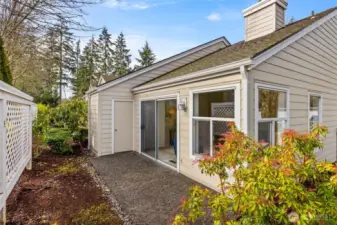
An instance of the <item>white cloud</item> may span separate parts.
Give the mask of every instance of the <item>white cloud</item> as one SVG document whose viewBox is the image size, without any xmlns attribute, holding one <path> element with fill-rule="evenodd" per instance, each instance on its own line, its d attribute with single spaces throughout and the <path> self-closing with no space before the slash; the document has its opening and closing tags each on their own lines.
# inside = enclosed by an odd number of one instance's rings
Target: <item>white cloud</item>
<svg viewBox="0 0 337 225">
<path fill-rule="evenodd" d="M 168 5 L 176 3 L 175 1 L 166 1 L 160 0 L 162 1 L 154 0 L 150 0 L 138 1 L 132 0 L 128 1 L 124 1 L 110 0 L 111 1 L 107 1 L 105 5 L 110 8 L 118 8 L 122 10 L 144 10 L 153 7 Z"/>
<path fill-rule="evenodd" d="M 243 18 L 243 16 L 240 10 L 234 9 L 225 8 L 218 10 L 218 12 L 214 12 L 212 13 L 208 16 L 207 17 L 208 20 L 213 22 L 218 21 L 224 20 L 227 21 L 234 21 L 239 20 Z"/>
<path fill-rule="evenodd" d="M 212 13 L 208 16 L 207 17 L 208 20 L 211 21 L 220 21 L 221 19 L 221 15 L 218 13 L 212 12 L 214 13 Z"/>
</svg>

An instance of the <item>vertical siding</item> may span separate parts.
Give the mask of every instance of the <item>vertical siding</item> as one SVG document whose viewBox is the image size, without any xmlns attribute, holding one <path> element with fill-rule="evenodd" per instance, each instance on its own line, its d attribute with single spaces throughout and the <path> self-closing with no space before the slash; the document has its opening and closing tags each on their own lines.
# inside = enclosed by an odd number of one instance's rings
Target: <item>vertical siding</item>
<svg viewBox="0 0 337 225">
<path fill-rule="evenodd" d="M 220 42 L 209 47 L 194 53 L 184 58 L 177 60 L 159 68 L 153 71 L 148 72 L 147 74 L 143 74 L 137 77 L 124 82 L 100 92 L 99 93 L 99 104 L 100 108 L 99 113 L 101 117 L 100 124 L 99 123 L 101 135 L 100 140 L 100 151 L 102 155 L 112 154 L 112 103 L 112 99 L 133 100 L 133 94 L 131 93 L 131 89 L 156 77 L 177 68 L 182 66 L 219 49 L 224 47 L 224 43 Z"/>
<path fill-rule="evenodd" d="M 98 151 L 99 137 L 98 131 L 99 133 L 98 125 L 99 121 L 98 120 L 98 93 L 91 95 L 89 99 L 90 103 L 89 114 L 89 136 L 91 144 L 91 150 L 95 152 L 95 154 L 98 154 L 97 149 Z"/>
<path fill-rule="evenodd" d="M 254 110 L 254 82 L 266 82 L 269 84 L 288 87 L 290 90 L 290 128 L 302 132 L 308 132 L 308 96 L 309 92 L 321 93 L 323 98 L 323 125 L 328 126 L 329 130 L 325 144 L 325 151 L 317 153 L 320 159 L 326 159 L 330 161 L 336 161 L 336 139 L 337 117 L 337 19 L 333 18 L 318 28 L 289 46 L 262 64 L 252 70 L 249 74 L 252 80 L 250 91 L 253 100 L 250 108 Z M 254 111 L 250 111 L 250 121 L 254 121 Z M 254 133 L 253 128 L 250 132 Z"/>
<path fill-rule="evenodd" d="M 241 81 L 241 74 L 236 74 L 234 75 L 226 76 L 219 78 L 191 83 L 173 87 L 137 94 L 135 96 L 135 105 L 134 130 L 135 138 L 134 138 L 136 151 L 140 151 L 140 100 L 146 98 L 154 98 L 166 95 L 179 94 L 180 99 L 187 98 L 188 106 L 189 108 L 189 96 L 190 90 L 204 88 L 213 87 L 237 83 Z M 218 178 L 214 177 L 208 177 L 202 174 L 197 166 L 193 164 L 193 160 L 190 156 L 190 121 L 189 123 L 190 116 L 188 111 L 186 112 L 180 111 L 180 135 L 179 139 L 180 157 L 180 172 L 185 175 L 192 178 L 205 185 L 213 188 L 217 189 L 218 182 Z"/>
</svg>

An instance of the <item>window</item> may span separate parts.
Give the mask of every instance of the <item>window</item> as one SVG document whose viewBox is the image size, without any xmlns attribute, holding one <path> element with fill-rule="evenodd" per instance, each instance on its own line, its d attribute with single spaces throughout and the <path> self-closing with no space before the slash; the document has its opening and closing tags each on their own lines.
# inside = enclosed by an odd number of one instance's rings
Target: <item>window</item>
<svg viewBox="0 0 337 225">
<path fill-rule="evenodd" d="M 309 127 L 309 131 L 314 127 L 320 124 L 322 124 L 322 106 L 321 101 L 322 103 L 322 99 L 321 95 L 317 94 L 309 94 L 309 115 L 308 119 Z"/>
<path fill-rule="evenodd" d="M 288 96 L 288 92 L 286 89 L 276 88 L 268 86 L 256 84 L 256 88 L 257 92 L 256 119 L 256 134 L 258 141 L 264 142 L 266 146 L 271 145 L 280 144 L 282 141 L 282 134 L 288 126 L 289 116 Z"/>
<path fill-rule="evenodd" d="M 230 128 L 227 123 L 230 122 L 234 122 L 238 125 L 239 116 L 237 116 L 240 112 L 238 103 L 235 102 L 239 100 L 239 89 L 234 86 L 232 88 L 224 90 L 196 91 L 191 93 L 191 103 L 192 107 L 191 112 L 192 136 L 191 140 L 192 154 L 197 155 L 202 154 L 213 155 L 215 149 L 218 144 L 222 143 L 224 134 L 229 131 Z"/>
</svg>

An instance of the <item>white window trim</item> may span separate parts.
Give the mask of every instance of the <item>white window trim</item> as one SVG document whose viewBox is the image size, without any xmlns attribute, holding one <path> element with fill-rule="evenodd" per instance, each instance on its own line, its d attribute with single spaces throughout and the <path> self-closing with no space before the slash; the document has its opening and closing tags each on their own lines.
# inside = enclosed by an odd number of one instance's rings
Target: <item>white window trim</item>
<svg viewBox="0 0 337 225">
<path fill-rule="evenodd" d="M 230 121 L 235 122 L 236 125 L 239 130 L 241 127 L 241 90 L 240 83 L 235 83 L 231 84 L 206 88 L 194 89 L 189 91 L 189 134 L 190 140 L 189 144 L 190 152 L 190 158 L 194 160 L 201 156 L 197 154 L 193 154 L 193 119 L 195 119 L 205 121 L 210 121 L 210 128 L 212 128 L 213 121 Z M 201 117 L 194 117 L 193 114 L 194 105 L 193 104 L 193 95 L 196 94 L 221 91 L 225 91 L 227 90 L 234 90 L 234 101 L 235 109 L 234 118 L 223 118 Z M 210 132 L 210 135 L 212 135 L 212 132 Z M 212 153 L 214 151 L 210 151 L 212 155 Z M 211 139 L 213 138 L 212 136 Z"/>
<path fill-rule="evenodd" d="M 272 85 L 265 84 L 259 83 L 255 83 L 255 113 L 255 138 L 258 142 L 258 126 L 259 122 L 274 122 L 272 123 L 279 121 L 286 121 L 286 124 L 285 129 L 289 129 L 290 125 L 290 89 L 288 88 Z M 259 118 L 259 88 L 270 90 L 285 92 L 286 92 L 287 102 L 286 100 L 287 113 L 287 117 L 281 118 Z M 273 143 L 275 142 L 275 138 L 274 133 L 273 131 L 271 136 L 272 142 Z"/>
<path fill-rule="evenodd" d="M 307 115 L 308 119 L 308 132 L 312 131 L 311 130 L 310 125 L 310 117 L 309 119 L 310 111 L 310 98 L 311 96 L 318 97 L 320 98 L 319 107 L 319 124 L 322 125 L 323 123 L 323 95 L 321 93 L 313 92 L 309 92 L 308 95 L 308 117 Z"/>
</svg>

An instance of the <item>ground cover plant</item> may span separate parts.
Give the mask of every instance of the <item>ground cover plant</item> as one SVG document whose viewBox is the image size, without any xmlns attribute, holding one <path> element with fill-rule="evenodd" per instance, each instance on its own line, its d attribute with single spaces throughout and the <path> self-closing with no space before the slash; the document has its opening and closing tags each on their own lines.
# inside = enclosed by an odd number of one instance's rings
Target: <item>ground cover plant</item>
<svg viewBox="0 0 337 225">
<path fill-rule="evenodd" d="M 325 127 L 315 127 L 310 134 L 301 134 L 289 129 L 283 133 L 283 143 L 280 145 L 265 147 L 265 143 L 259 143 L 238 130 L 231 124 L 232 130 L 223 136 L 222 143 L 216 146 L 216 150 L 213 156 L 205 155 L 197 162 L 202 174 L 219 177 L 219 193 L 215 193 L 197 186 L 191 188 L 188 198 L 182 198 L 180 211 L 175 217 L 173 223 L 175 225 L 199 223 L 207 218 L 211 218 L 214 225 L 249 225 L 310 224 L 314 225 L 337 224 L 337 166 L 332 163 L 318 161 L 314 151 L 323 147 L 324 139 L 328 131 Z M 231 177 L 233 182 L 227 179 Z"/>
</svg>

